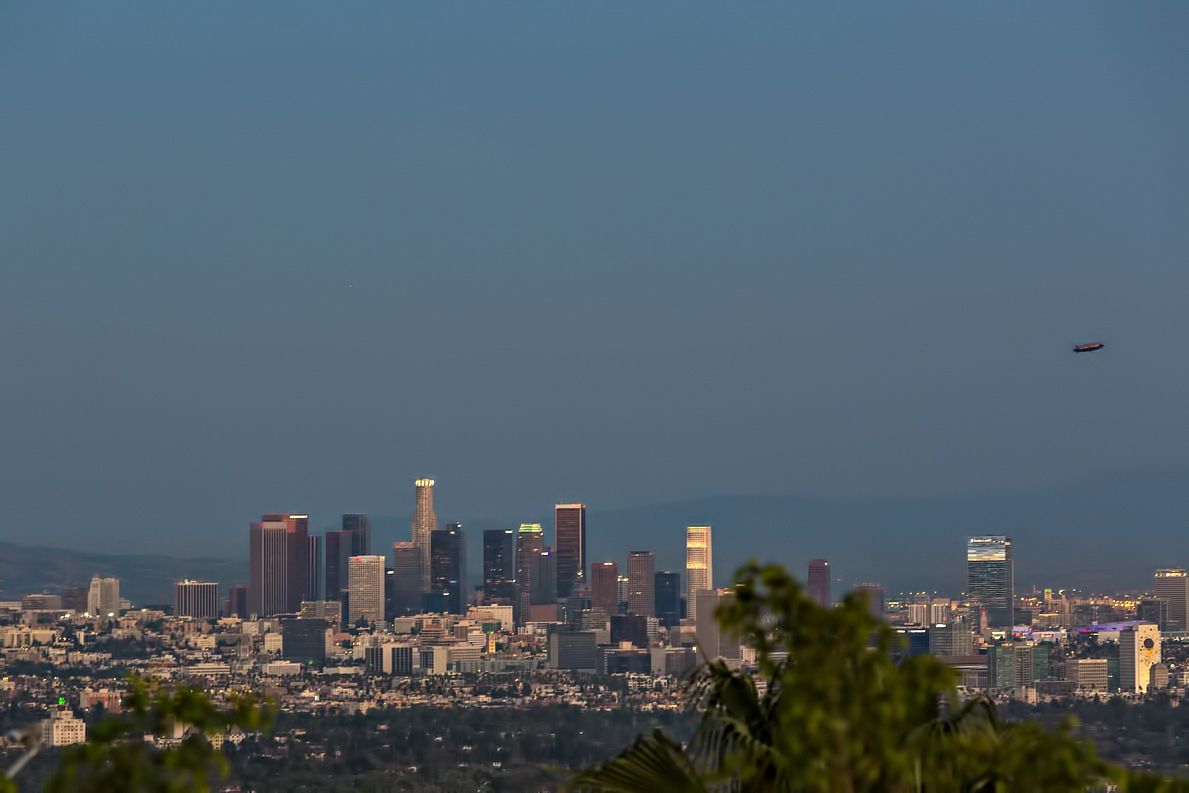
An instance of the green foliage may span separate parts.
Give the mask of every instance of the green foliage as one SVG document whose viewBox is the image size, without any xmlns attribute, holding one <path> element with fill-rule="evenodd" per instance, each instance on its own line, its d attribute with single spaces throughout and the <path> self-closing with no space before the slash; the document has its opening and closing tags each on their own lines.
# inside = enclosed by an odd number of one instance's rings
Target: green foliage
<svg viewBox="0 0 1189 793">
<path fill-rule="evenodd" d="M 228 765 L 222 753 L 213 748 L 206 735 L 226 732 L 235 726 L 247 731 L 266 729 L 272 718 L 272 709 L 252 695 L 233 696 L 230 709 L 220 710 L 200 690 L 186 687 L 170 690 L 155 688 L 141 678 L 129 678 L 130 691 L 125 700 L 126 714 L 107 718 L 90 729 L 86 744 L 64 748 L 59 768 L 46 785 L 48 793 L 149 793 L 209 792 L 211 779 L 227 775 Z M 145 736 L 172 736 L 177 726 L 184 728 L 184 736 L 176 743 L 163 749 L 144 741 Z"/>
<path fill-rule="evenodd" d="M 1096 757 L 1092 743 L 1074 739 L 1072 719 L 1051 732 L 1031 723 L 1003 723 L 991 701 L 979 698 L 963 705 L 956 696 L 953 671 L 929 654 L 896 660 L 897 634 L 869 614 L 863 595 L 851 593 L 837 609 L 820 608 L 780 566 L 759 567 L 754 561 L 738 571 L 733 597 L 723 599 L 716 614 L 722 629 L 736 633 L 756 651 L 757 675 L 732 670 L 720 661 L 701 665 L 687 687 L 688 702 L 701 718 L 693 737 L 685 749 L 659 731 L 644 736 L 614 759 L 586 770 L 571 781 L 570 790 L 631 792 L 676 789 L 757 793 L 771 791 L 876 793 L 1044 791 L 1058 793 L 1109 787 L 1137 793 L 1182 793 L 1189 785 L 1113 768 Z"/>
</svg>

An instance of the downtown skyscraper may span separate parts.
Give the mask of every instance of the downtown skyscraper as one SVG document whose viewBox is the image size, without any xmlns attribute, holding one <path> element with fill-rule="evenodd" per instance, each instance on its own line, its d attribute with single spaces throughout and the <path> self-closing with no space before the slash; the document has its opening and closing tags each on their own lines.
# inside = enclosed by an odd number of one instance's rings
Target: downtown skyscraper
<svg viewBox="0 0 1189 793">
<path fill-rule="evenodd" d="M 1000 535 L 970 537 L 967 544 L 968 586 L 967 596 L 987 612 L 989 627 L 1012 627 L 1014 620 L 1014 575 L 1012 537 Z"/>
<path fill-rule="evenodd" d="M 466 566 L 465 555 L 465 540 L 461 523 L 449 523 L 447 529 L 431 531 L 431 592 L 435 597 L 435 603 L 440 605 L 440 610 L 446 613 L 461 614 L 465 612 L 467 604 L 467 597 L 465 575 Z"/>
<path fill-rule="evenodd" d="M 542 526 L 537 523 L 522 523 L 517 535 L 516 588 L 516 619 L 520 622 L 526 621 L 534 598 L 534 594 L 541 595 L 533 590 L 542 590 L 542 582 L 534 581 L 533 573 L 541 567 L 538 558 L 545 550 Z M 550 597 L 556 597 L 555 591 Z"/>
<path fill-rule="evenodd" d="M 342 531 L 326 532 L 325 539 L 325 598 L 329 600 L 342 600 L 342 595 L 348 588 L 348 560 L 353 556 L 371 555 L 371 540 L 370 523 L 366 515 L 352 513 L 342 515 Z"/>
<path fill-rule="evenodd" d="M 505 599 L 511 602 L 514 595 L 516 576 L 516 532 L 509 529 L 486 529 L 483 534 L 483 553 L 484 591 L 487 597 Z"/>
<path fill-rule="evenodd" d="M 437 516 L 434 506 L 434 489 L 435 483 L 433 479 L 423 478 L 415 481 L 415 509 L 412 522 L 412 542 L 421 554 L 421 592 L 430 592 L 431 550 L 431 533 L 437 529 Z"/>
<path fill-rule="evenodd" d="M 619 593 L 618 589 L 619 571 L 618 563 L 612 561 L 592 563 L 591 568 L 591 592 L 592 608 L 598 609 L 610 616 L 619 614 Z"/>
<path fill-rule="evenodd" d="M 261 617 L 285 613 L 296 613 L 300 611 L 302 601 L 306 600 L 309 580 L 309 567 L 308 516 L 292 514 L 265 514 L 260 521 L 250 525 L 249 613 Z"/>
<path fill-rule="evenodd" d="M 694 619 L 697 615 L 697 591 L 713 589 L 712 547 L 711 526 L 691 526 L 687 528 L 686 553 L 686 596 L 687 616 Z"/>
<path fill-rule="evenodd" d="M 808 570 L 807 589 L 809 597 L 823 607 L 829 608 L 832 604 L 830 569 L 828 561 L 821 559 L 809 561 Z"/>
<path fill-rule="evenodd" d="M 652 551 L 629 551 L 627 568 L 628 588 L 628 613 L 649 617 L 655 616 L 655 560 Z"/>
<path fill-rule="evenodd" d="M 556 504 L 555 509 L 555 548 L 557 563 L 557 598 L 564 599 L 576 594 L 578 589 L 586 583 L 586 516 L 584 504 Z"/>
</svg>

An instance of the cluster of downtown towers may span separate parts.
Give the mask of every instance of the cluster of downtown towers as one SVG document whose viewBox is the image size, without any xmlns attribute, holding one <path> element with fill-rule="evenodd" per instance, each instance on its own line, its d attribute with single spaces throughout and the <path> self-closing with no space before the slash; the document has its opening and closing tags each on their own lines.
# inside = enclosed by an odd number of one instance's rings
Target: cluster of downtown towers
<svg viewBox="0 0 1189 793">
<path fill-rule="evenodd" d="M 300 612 L 305 601 L 339 601 L 350 624 L 424 612 L 463 613 L 471 600 L 466 583 L 466 542 L 459 522 L 440 530 L 434 504 L 434 479 L 420 479 L 415 482 L 416 501 L 410 541 L 394 543 L 391 567 L 384 556 L 372 554 L 370 523 L 364 514 L 344 514 L 341 531 L 328 531 L 323 537 L 309 534 L 307 514 L 267 514 L 250 527 L 250 583 L 231 588 L 229 610 L 233 615 L 262 617 Z M 685 589 L 679 572 L 656 571 L 653 553 L 647 549 L 628 553 L 627 576 L 620 576 L 618 562 L 588 563 L 586 548 L 586 510 L 584 504 L 556 504 L 553 546 L 547 546 L 541 524 L 525 523 L 514 529 L 488 529 L 483 532 L 483 585 L 479 594 L 486 602 L 512 604 L 517 622 L 555 618 L 557 608 L 599 608 L 612 615 L 622 610 L 675 625 L 684 615 L 683 602 L 688 602 L 692 618 L 697 591 L 713 588 L 711 532 L 710 526 L 687 527 Z"/>
</svg>

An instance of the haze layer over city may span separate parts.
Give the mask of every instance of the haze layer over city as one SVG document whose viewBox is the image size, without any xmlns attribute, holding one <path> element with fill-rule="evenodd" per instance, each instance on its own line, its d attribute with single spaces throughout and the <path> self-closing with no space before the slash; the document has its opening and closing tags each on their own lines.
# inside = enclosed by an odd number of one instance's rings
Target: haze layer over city
<svg viewBox="0 0 1189 793">
<path fill-rule="evenodd" d="M 0 9 L 0 255 L 0 364 L 5 370 L 0 540 L 72 550 L 247 560 L 248 524 L 271 512 L 310 514 L 313 532 L 335 529 L 342 513 L 369 514 L 378 549 L 408 539 L 415 478 L 435 477 L 441 521 L 461 521 L 476 563 L 481 530 L 551 522 L 554 503 L 586 503 L 592 561 L 648 547 L 662 570 L 682 568 L 686 526 L 715 525 L 719 585 L 749 556 L 803 570 L 810 558 L 829 557 L 841 586 L 877 579 L 888 589 L 964 590 L 966 537 L 997 533 L 1014 537 L 1017 584 L 1143 591 L 1156 568 L 1186 566 L 1187 375 L 1178 347 L 1189 330 L 1189 191 L 1186 10 L 1182 5 L 898 8 L 631 8 L 608 6 L 293 7 L 71 6 L 31 4 Z M 1075 356 L 1072 346 L 1095 342 L 1104 349 Z"/>
</svg>

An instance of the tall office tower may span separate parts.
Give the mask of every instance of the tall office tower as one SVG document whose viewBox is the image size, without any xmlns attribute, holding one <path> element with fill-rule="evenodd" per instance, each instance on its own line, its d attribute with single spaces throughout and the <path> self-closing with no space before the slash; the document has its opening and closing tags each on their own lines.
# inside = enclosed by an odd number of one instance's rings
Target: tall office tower
<svg viewBox="0 0 1189 793">
<path fill-rule="evenodd" d="M 523 523 L 519 528 L 516 566 L 517 594 L 516 602 L 518 623 L 526 622 L 533 600 L 534 584 L 532 577 L 535 565 L 534 560 L 545 550 L 541 524 Z"/>
<path fill-rule="evenodd" d="M 250 527 L 250 554 L 249 613 L 260 617 L 299 612 L 303 601 L 308 599 L 307 592 L 309 568 L 308 515 L 268 514 Z"/>
<path fill-rule="evenodd" d="M 120 608 L 119 578 L 105 578 L 95 575 L 91 581 L 87 601 L 87 613 L 97 616 L 118 616 Z"/>
<path fill-rule="evenodd" d="M 1156 598 L 1167 601 L 1167 620 L 1169 629 L 1173 631 L 1183 631 L 1187 629 L 1187 618 L 1189 610 L 1189 579 L 1184 569 L 1164 569 L 1155 571 L 1154 582 L 1154 594 Z"/>
<path fill-rule="evenodd" d="M 483 539 L 484 563 L 484 592 L 490 598 L 498 598 L 510 600 L 514 597 L 516 577 L 516 533 L 509 529 L 489 529 L 484 531 Z"/>
<path fill-rule="evenodd" d="M 680 623 L 681 578 L 679 573 L 665 571 L 656 573 L 654 577 L 654 604 L 655 616 L 659 618 L 665 627 L 670 627 Z"/>
<path fill-rule="evenodd" d="M 228 600 L 229 612 L 227 616 L 232 617 L 237 617 L 241 619 L 247 619 L 249 615 L 250 590 L 249 585 L 239 584 L 230 587 Z"/>
<path fill-rule="evenodd" d="M 628 575 L 628 613 L 649 617 L 655 616 L 655 597 L 654 593 L 655 561 L 652 551 L 629 551 L 627 571 Z"/>
<path fill-rule="evenodd" d="M 342 516 L 342 531 L 351 533 L 351 556 L 371 555 L 371 534 L 369 520 L 365 514 L 349 513 Z"/>
<path fill-rule="evenodd" d="M 188 617 L 198 619 L 218 619 L 219 613 L 218 582 L 201 582 L 186 580 L 175 583 L 174 615 L 178 617 Z"/>
<path fill-rule="evenodd" d="M 421 563 L 420 550 L 410 541 L 393 543 L 393 568 L 392 601 L 393 613 L 388 616 L 402 616 L 419 613 L 422 608 L 421 575 Z"/>
<path fill-rule="evenodd" d="M 710 526 L 692 526 L 687 528 L 687 540 L 686 545 L 687 557 L 686 564 L 687 616 L 694 619 L 697 615 L 697 603 L 696 592 L 713 588 L 712 548 L 712 532 Z"/>
<path fill-rule="evenodd" d="M 555 546 L 557 557 L 557 598 L 562 599 L 570 597 L 586 581 L 586 529 L 584 504 L 556 504 L 555 509 Z"/>
<path fill-rule="evenodd" d="M 883 587 L 878 584 L 868 582 L 864 582 L 854 587 L 853 591 L 858 592 L 863 594 L 867 601 L 868 609 L 871 615 L 877 619 L 882 620 L 885 618 L 885 599 Z"/>
<path fill-rule="evenodd" d="M 343 531 L 328 531 L 325 535 L 325 599 L 342 601 L 342 596 L 348 589 L 348 576 L 349 558 L 353 555 L 361 555 L 352 553 L 353 534 Z"/>
<path fill-rule="evenodd" d="M 384 619 L 385 594 L 384 590 L 385 578 L 385 557 L 377 555 L 351 556 L 349 563 L 348 583 L 349 589 L 349 624 L 355 626 L 361 619 L 369 623 Z"/>
<path fill-rule="evenodd" d="M 422 576 L 421 587 L 423 592 L 430 592 L 431 550 L 430 533 L 437 529 L 437 516 L 434 506 L 434 487 L 435 483 L 433 479 L 423 478 L 415 481 L 415 494 L 416 502 L 412 525 L 412 541 L 421 553 Z"/>
<path fill-rule="evenodd" d="M 447 529 L 431 531 L 431 592 L 442 597 L 444 608 L 447 613 L 460 614 L 464 613 L 468 604 L 465 579 L 465 540 L 461 523 L 449 523 Z"/>
<path fill-rule="evenodd" d="M 318 601 L 323 599 L 323 585 L 322 574 L 324 566 L 322 537 L 315 535 L 308 535 L 308 566 L 306 599 L 312 601 Z"/>
<path fill-rule="evenodd" d="M 1012 627 L 1014 620 L 1014 579 L 1012 537 L 1000 535 L 969 537 L 967 549 L 968 573 L 968 596 L 988 612 L 988 623 L 990 627 Z"/>
<path fill-rule="evenodd" d="M 1145 693 L 1148 688 L 1152 667 L 1161 662 L 1161 638 L 1159 629 L 1156 625 L 1141 623 L 1119 632 L 1119 658 L 1120 690 L 1127 692 Z"/>
<path fill-rule="evenodd" d="M 823 607 L 828 608 L 832 606 L 830 571 L 829 562 L 823 559 L 816 559 L 809 562 L 807 588 L 809 597 Z"/>
<path fill-rule="evenodd" d="M 737 659 L 741 657 L 740 643 L 738 634 L 722 630 L 715 616 L 715 611 L 722 600 L 735 597 L 731 590 L 700 589 L 695 596 L 697 616 L 695 620 L 695 637 L 700 652 L 706 661 L 711 661 L 716 658 Z"/>
<path fill-rule="evenodd" d="M 618 593 L 618 564 L 612 561 L 591 563 L 591 591 L 592 607 L 601 610 L 608 615 L 617 615 L 619 600 Z"/>
<path fill-rule="evenodd" d="M 533 558 L 531 578 L 533 583 L 531 605 L 548 605 L 557 603 L 557 563 L 558 559 L 552 548 L 547 548 Z"/>
</svg>

